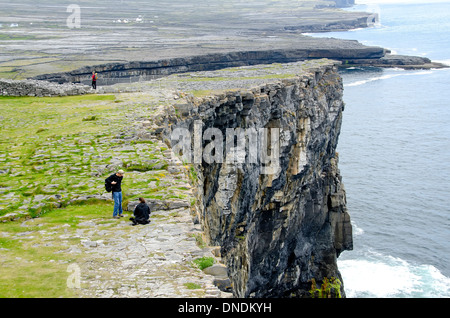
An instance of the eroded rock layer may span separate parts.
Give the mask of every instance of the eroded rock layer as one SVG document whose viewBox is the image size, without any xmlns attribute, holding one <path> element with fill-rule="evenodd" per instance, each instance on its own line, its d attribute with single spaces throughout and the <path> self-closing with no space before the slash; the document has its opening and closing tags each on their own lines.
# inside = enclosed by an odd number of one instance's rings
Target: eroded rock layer
<svg viewBox="0 0 450 318">
<path fill-rule="evenodd" d="M 195 141 L 202 140 L 203 160 L 207 154 L 220 160 L 219 151 L 223 151 L 223 160 L 194 162 L 195 174 L 198 180 L 196 191 L 198 206 L 198 216 L 210 244 L 221 246 L 221 254 L 228 268 L 228 275 L 232 282 L 234 295 L 240 297 L 310 297 L 315 284 L 319 289 L 324 281 L 340 282 L 329 290 L 331 296 L 345 296 L 342 279 L 337 266 L 337 258 L 342 251 L 352 249 L 352 233 L 349 215 L 346 206 L 345 191 L 339 171 L 336 149 L 341 126 L 344 107 L 342 98 L 343 86 L 334 62 L 322 62 L 318 63 L 305 62 L 303 71 L 291 77 L 250 88 L 232 90 L 209 97 L 192 99 L 170 115 L 161 117 L 161 121 L 167 128 L 163 134 L 174 143 L 171 133 L 178 128 L 183 127 L 192 133 L 193 159 L 196 154 Z M 216 141 L 223 137 L 223 143 L 220 148 Z M 233 149 L 238 156 L 230 160 Z M 215 134 L 214 139 L 209 135 L 212 130 Z M 244 150 L 236 151 L 241 144 Z M 216 147 L 211 148 L 212 139 Z"/>
</svg>

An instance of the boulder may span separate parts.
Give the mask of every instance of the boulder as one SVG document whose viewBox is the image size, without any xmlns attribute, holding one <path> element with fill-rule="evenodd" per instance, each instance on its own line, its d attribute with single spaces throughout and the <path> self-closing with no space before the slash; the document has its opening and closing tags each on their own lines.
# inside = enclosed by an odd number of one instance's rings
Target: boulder
<svg viewBox="0 0 450 318">
<path fill-rule="evenodd" d="M 206 274 L 210 275 L 225 278 L 223 277 L 227 277 L 227 268 L 225 265 L 221 264 L 215 264 L 211 266 L 204 269 L 203 272 Z"/>
</svg>

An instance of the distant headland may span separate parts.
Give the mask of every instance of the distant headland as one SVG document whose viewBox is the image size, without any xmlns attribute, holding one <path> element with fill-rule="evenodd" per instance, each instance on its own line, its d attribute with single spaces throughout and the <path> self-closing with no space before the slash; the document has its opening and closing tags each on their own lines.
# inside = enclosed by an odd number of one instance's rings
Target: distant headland
<svg viewBox="0 0 450 318">
<path fill-rule="evenodd" d="M 437 68 L 446 66 L 421 57 L 391 55 L 385 48 L 365 46 L 355 41 L 326 38 L 313 38 L 302 34 L 306 32 L 338 31 L 369 27 L 378 21 L 378 16 L 374 13 L 346 11 L 339 8 L 354 5 L 354 0 L 326 1 L 314 0 L 265 2 L 250 0 L 243 3 L 238 0 L 210 2 L 173 0 L 169 2 L 163 1 L 150 5 L 140 0 L 97 2 L 95 6 L 78 8 L 79 19 L 75 25 L 70 20 L 74 13 L 62 4 L 54 8 L 49 1 L 41 1 L 39 5 L 30 0 L 19 0 L 11 4 L 7 4 L 0 16 L 0 21 L 4 21 L 0 30 L 1 53 L 0 78 L 11 79 L 39 79 L 57 82 L 80 82 L 88 80 L 93 68 L 102 73 L 102 78 L 126 78 L 144 76 L 155 77 L 185 71 L 212 70 L 224 67 L 271 63 L 293 62 L 306 59 L 327 58 L 341 61 L 343 66 L 368 65 L 382 67 L 421 68 Z"/>
</svg>

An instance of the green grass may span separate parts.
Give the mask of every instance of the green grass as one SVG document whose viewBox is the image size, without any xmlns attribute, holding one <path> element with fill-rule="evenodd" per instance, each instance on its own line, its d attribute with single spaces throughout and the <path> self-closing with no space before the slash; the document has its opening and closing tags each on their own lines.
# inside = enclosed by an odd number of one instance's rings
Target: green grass
<svg viewBox="0 0 450 318">
<path fill-rule="evenodd" d="M 203 97 L 211 95 L 213 91 L 209 90 L 192 90 L 194 91 L 189 91 L 193 96 L 198 97 Z"/>
<path fill-rule="evenodd" d="M 188 289 L 192 290 L 197 289 L 201 289 L 202 287 L 201 285 L 194 283 L 188 283 L 190 282 L 184 284 L 184 286 Z"/>
<path fill-rule="evenodd" d="M 16 211 L 21 207 L 26 206 L 33 217 L 51 209 L 56 201 L 64 206 L 74 196 L 104 193 L 103 179 L 113 172 L 100 168 L 110 163 L 120 157 L 124 166 L 118 166 L 126 170 L 140 172 L 164 170 L 168 167 L 161 150 L 157 148 L 154 142 L 146 141 L 125 142 L 116 136 L 120 133 L 128 133 L 128 127 L 123 115 L 127 112 L 134 112 L 140 105 L 132 103 L 117 103 L 116 95 L 85 95 L 81 96 L 53 97 L 0 97 L 0 127 L 3 137 L 0 142 L 0 216 Z M 141 181 L 136 184 L 142 191 L 142 195 L 149 194 L 157 195 L 164 187 L 148 187 L 148 182 Z M 57 200 L 45 198 L 36 201 L 37 196 L 51 196 L 56 194 L 61 198 Z M 128 148 L 119 149 L 123 146 Z"/>
<path fill-rule="evenodd" d="M 24 35 L 10 34 L 0 33 L 0 41 L 18 40 L 34 40 L 36 37 L 29 35 Z"/>
<path fill-rule="evenodd" d="M 201 234 L 192 234 L 192 237 L 194 237 L 196 241 L 197 246 L 201 248 L 202 249 L 206 247 L 207 245 L 205 241 L 204 242 L 203 238 Z"/>
<path fill-rule="evenodd" d="M 99 131 L 101 127 L 96 127 L 95 123 L 83 122 L 83 118 L 91 118 L 98 113 L 103 113 L 114 108 L 110 103 L 100 103 L 107 101 L 113 101 L 116 97 L 112 95 L 84 95 L 82 96 L 52 97 L 6 97 L 0 96 L 0 111 L 3 117 L 9 119 L 2 122 L 1 126 L 3 136 L 10 138 L 25 138 L 36 137 L 35 135 L 38 131 L 43 132 L 39 137 L 62 136 L 73 135 L 78 133 L 82 133 Z"/>
<path fill-rule="evenodd" d="M 46 297 L 44 298 L 76 297 L 76 290 L 67 287 L 67 280 L 70 274 L 67 270 L 70 264 L 83 264 L 83 258 L 82 254 L 69 254 L 64 252 L 70 244 L 78 245 L 81 239 L 76 237 L 75 232 L 80 222 L 105 218 L 105 222 L 110 222 L 111 204 L 96 204 L 81 206 L 71 206 L 66 208 L 51 211 L 41 217 L 27 221 L 27 227 L 18 222 L 0 223 L 0 248 L 1 252 L 0 291 L 0 298 L 18 298 L 22 297 L 33 298 Z M 68 238 L 61 239 L 63 235 Z"/>
<path fill-rule="evenodd" d="M 214 258 L 212 257 L 201 257 L 203 258 L 198 258 L 192 261 L 200 270 L 202 270 L 211 266 L 214 264 Z"/>
</svg>

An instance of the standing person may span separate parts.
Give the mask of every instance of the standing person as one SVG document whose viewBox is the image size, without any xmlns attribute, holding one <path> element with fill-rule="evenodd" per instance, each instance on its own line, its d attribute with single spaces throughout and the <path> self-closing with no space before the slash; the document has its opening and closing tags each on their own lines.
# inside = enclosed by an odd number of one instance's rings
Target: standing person
<svg viewBox="0 0 450 318">
<path fill-rule="evenodd" d="M 149 220 L 151 212 L 149 207 L 146 203 L 145 199 L 141 197 L 139 199 L 140 203 L 135 207 L 134 213 L 134 217 L 129 218 L 133 222 L 132 224 L 133 226 L 139 224 L 149 224 L 150 222 Z"/>
<path fill-rule="evenodd" d="M 121 184 L 124 174 L 124 170 L 120 170 L 116 172 L 118 173 L 113 174 L 106 179 L 105 182 L 112 184 L 111 185 L 112 196 L 114 201 L 114 205 L 113 218 L 117 218 L 123 217 L 122 212 L 123 214 L 122 205 L 122 193 Z"/>
<path fill-rule="evenodd" d="M 91 79 L 92 77 L 92 88 L 95 89 L 96 89 L 96 83 L 98 78 L 98 74 L 94 71 L 92 73 Z"/>
</svg>

